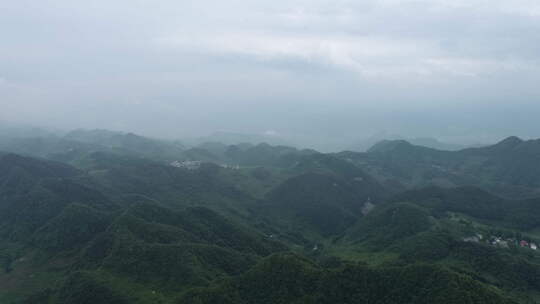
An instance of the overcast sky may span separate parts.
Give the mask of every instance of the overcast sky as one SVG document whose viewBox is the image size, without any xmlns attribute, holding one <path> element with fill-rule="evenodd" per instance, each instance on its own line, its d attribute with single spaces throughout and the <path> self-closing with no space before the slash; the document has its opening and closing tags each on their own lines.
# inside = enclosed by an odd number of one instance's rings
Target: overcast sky
<svg viewBox="0 0 540 304">
<path fill-rule="evenodd" d="M 407 136 L 434 136 L 450 141 L 488 141 L 504 136 L 540 137 L 540 3 L 536 0 L 372 0 L 359 1 L 327 0 L 212 0 L 107 0 L 80 1 L 66 0 L 0 0 L 0 120 L 66 128 L 108 128 L 164 137 L 182 137 L 207 134 L 216 131 L 267 134 L 313 142 L 342 142 L 358 140 L 382 131 Z"/>
</svg>

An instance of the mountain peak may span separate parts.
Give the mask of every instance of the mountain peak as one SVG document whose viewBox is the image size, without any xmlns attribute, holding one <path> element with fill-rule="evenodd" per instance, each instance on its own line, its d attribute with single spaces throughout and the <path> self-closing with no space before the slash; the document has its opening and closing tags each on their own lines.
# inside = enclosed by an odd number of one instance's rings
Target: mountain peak
<svg viewBox="0 0 540 304">
<path fill-rule="evenodd" d="M 386 152 L 394 150 L 399 147 L 407 147 L 412 146 L 412 144 L 405 140 L 382 140 L 370 148 L 367 152 Z"/>
<path fill-rule="evenodd" d="M 495 146 L 501 146 L 510 147 L 523 143 L 524 141 L 520 138 L 516 136 L 512 136 L 508 137 L 496 144 Z"/>
</svg>

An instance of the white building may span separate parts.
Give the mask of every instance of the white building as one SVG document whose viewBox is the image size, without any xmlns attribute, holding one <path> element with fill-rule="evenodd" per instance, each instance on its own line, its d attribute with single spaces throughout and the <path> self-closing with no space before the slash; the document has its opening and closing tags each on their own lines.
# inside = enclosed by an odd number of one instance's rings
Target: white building
<svg viewBox="0 0 540 304">
<path fill-rule="evenodd" d="M 190 170 L 194 170 L 199 169 L 199 168 L 202 163 L 201 161 L 173 161 L 175 162 L 171 162 L 170 165 L 177 168 L 181 168 Z"/>
</svg>

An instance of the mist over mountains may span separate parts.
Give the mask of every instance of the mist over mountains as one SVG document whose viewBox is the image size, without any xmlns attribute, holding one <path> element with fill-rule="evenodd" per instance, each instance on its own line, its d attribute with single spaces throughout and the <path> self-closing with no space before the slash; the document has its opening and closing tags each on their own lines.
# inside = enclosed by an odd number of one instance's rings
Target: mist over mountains
<svg viewBox="0 0 540 304">
<path fill-rule="evenodd" d="M 0 291 L 0 300 L 9 303 L 233 303 L 348 303 L 359 295 L 375 303 L 462 303 L 464 297 L 470 303 L 534 303 L 540 293 L 540 255 L 536 252 L 540 242 L 540 196 L 539 141 L 509 137 L 493 145 L 449 151 L 415 145 L 404 140 L 382 140 L 364 152 L 321 153 L 315 150 L 263 143 L 228 144 L 215 141 L 191 144 L 105 130 L 78 130 L 53 134 L 34 129 L 13 132 L 6 128 L 0 140 L 0 280 L 5 288 Z"/>
<path fill-rule="evenodd" d="M 458 143 L 448 143 L 433 137 L 406 137 L 386 132 L 378 132 L 368 136 L 364 135 L 346 137 L 342 138 L 325 137 L 325 135 L 307 134 L 301 135 L 281 134 L 274 130 L 267 130 L 259 134 L 255 133 L 245 133 L 222 131 L 211 132 L 207 135 L 194 137 L 192 136 L 182 137 L 178 135 L 166 136 L 150 136 L 180 143 L 184 145 L 193 147 L 202 144 L 212 142 L 217 142 L 230 145 L 246 143 L 256 144 L 261 143 L 267 143 L 273 145 L 280 145 L 291 146 L 299 148 L 311 148 L 323 152 L 339 152 L 345 150 L 362 152 L 366 151 L 378 142 L 385 140 L 406 140 L 411 143 L 440 150 L 458 150 L 470 147 L 475 147 L 489 144 L 493 142 L 478 142 L 458 141 Z M 9 123 L 3 122 L 0 126 L 0 138 L 19 137 L 64 136 L 72 131 L 69 129 L 56 129 L 40 126 L 33 126 L 25 124 Z M 132 132 L 115 131 L 118 133 L 130 133 Z M 497 138 L 492 141 L 496 142 Z"/>
<path fill-rule="evenodd" d="M 530 0 L 264 0 L 130 1 L 6 0 L 0 6 L 0 304 L 540 304 L 540 47 L 540 1 Z"/>
</svg>

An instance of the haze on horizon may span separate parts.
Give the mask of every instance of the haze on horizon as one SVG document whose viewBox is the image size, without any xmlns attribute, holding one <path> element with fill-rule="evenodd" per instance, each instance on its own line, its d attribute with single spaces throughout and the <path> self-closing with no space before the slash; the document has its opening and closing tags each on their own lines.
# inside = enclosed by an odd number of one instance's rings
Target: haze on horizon
<svg viewBox="0 0 540 304">
<path fill-rule="evenodd" d="M 182 138 L 206 135 L 217 131 L 271 135 L 306 146 L 329 150 L 340 148 L 382 132 L 409 137 L 434 137 L 453 143 L 491 142 L 512 134 L 525 138 L 540 137 L 540 89 L 540 2 L 532 0 L 418 0 L 338 1 L 334 0 L 250 1 L 241 0 L 221 1 L 124 0 L 110 1 L 25 0 L 13 1 L 3 0 L 0 7 L 0 122 L 20 123 L 64 129 L 85 128 L 107 128 L 166 138 Z"/>
</svg>

